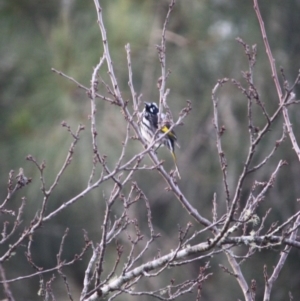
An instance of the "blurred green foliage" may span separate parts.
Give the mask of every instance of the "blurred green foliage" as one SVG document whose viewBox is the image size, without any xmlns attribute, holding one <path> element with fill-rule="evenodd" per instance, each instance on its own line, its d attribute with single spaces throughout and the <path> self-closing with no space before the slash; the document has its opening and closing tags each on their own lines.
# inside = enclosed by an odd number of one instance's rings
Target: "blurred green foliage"
<svg viewBox="0 0 300 301">
<path fill-rule="evenodd" d="M 8 172 L 23 167 L 26 175 L 33 178 L 33 183 L 18 193 L 11 202 L 12 208 L 19 205 L 21 196 L 26 195 L 28 204 L 25 211 L 24 223 L 32 219 L 41 202 L 41 196 L 38 170 L 24 158 L 30 153 L 39 161 L 46 160 L 46 179 L 49 187 L 67 155 L 71 137 L 59 124 L 65 119 L 74 131 L 80 122 L 86 127 L 75 151 L 74 160 L 64 175 L 49 202 L 49 210 L 58 206 L 85 187 L 92 164 L 92 155 L 89 118 L 90 106 L 87 95 L 72 83 L 50 71 L 54 67 L 89 87 L 92 72 L 102 54 L 102 44 L 93 1 L 41 0 L 1 0 L 0 5 L 0 117 L 1 123 L 0 167 L 1 199 L 5 197 Z M 167 33 L 167 67 L 172 71 L 166 86 L 171 89 L 168 101 L 175 119 L 188 98 L 194 108 L 182 127 L 176 129 L 181 147 L 177 152 L 182 178 L 180 185 L 190 202 L 206 217 L 211 218 L 211 201 L 216 191 L 220 214 L 224 205 L 223 186 L 215 144 L 215 135 L 212 123 L 211 90 L 220 77 L 235 78 L 244 83 L 240 70 L 247 70 L 248 64 L 242 48 L 235 40 L 239 35 L 247 44 L 258 44 L 258 58 L 254 74 L 254 82 L 259 89 L 260 96 L 270 112 L 274 112 L 278 102 L 252 1 L 224 0 L 179 0 L 172 14 Z M 113 62 L 124 99 L 132 100 L 129 89 L 125 45 L 130 42 L 136 92 L 143 94 L 142 100 L 158 101 L 156 82 L 161 72 L 156 50 L 169 1 L 133 0 L 102 1 L 104 18 Z M 64 250 L 66 259 L 79 252 L 83 244 L 82 229 L 86 229 L 92 239 L 99 241 L 104 199 L 109 193 L 110 186 L 103 186 L 91 193 L 65 212 L 60 214 L 35 236 L 34 258 L 41 266 L 50 267 L 55 264 L 58 245 L 66 227 L 71 227 L 67 241 L 69 246 Z M 283 65 L 288 81 L 296 77 L 299 67 L 300 48 L 298 35 L 300 2 L 273 0 L 260 3 L 269 39 L 278 66 Z M 230 189 L 232 194 L 246 154 L 248 145 L 247 100 L 234 86 L 228 84 L 220 92 L 220 117 L 227 130 L 224 136 L 224 147 L 228 160 Z M 156 172 L 137 172 L 135 179 L 151 201 L 154 225 L 165 239 L 158 240 L 156 248 L 165 251 L 175 247 L 177 239 L 177 224 L 184 226 L 191 219 L 174 197 L 164 189 L 166 185 Z M 279 159 L 286 159 L 289 164 L 281 173 L 267 201 L 262 204 L 261 212 L 270 207 L 276 220 L 282 220 L 294 210 L 295 198 L 300 197 L 299 166 L 288 139 L 263 170 L 246 181 L 243 195 L 245 199 L 255 179 L 265 181 Z M 99 100 L 97 110 L 99 144 L 103 153 L 108 154 L 108 163 L 112 166 L 121 151 L 125 123 L 118 108 Z M 203 300 L 235 300 L 242 297 L 241 291 L 231 278 L 216 266 L 227 259 L 221 256 L 212 263 L 215 278 L 204 285 Z M 300 299 L 298 252 L 293 252 L 279 279 L 272 300 L 287 300 L 287 291 L 292 290 L 295 300 Z M 262 270 L 257 270 L 253 261 L 261 261 L 271 267 L 278 254 L 266 257 L 266 251 L 255 256 L 243 267 L 248 281 L 255 277 L 258 283 L 258 300 L 262 297 L 264 281 Z M 262 142 L 254 161 L 259 163 L 268 153 L 282 133 L 280 118 Z M 20 294 L 15 296 L 18 300 L 37 300 L 38 280 L 27 280 L 26 285 L 15 283 L 11 287 Z M 70 283 L 80 291 L 86 260 L 65 271 Z M 31 269 L 20 252 L 14 260 L 14 267 L 7 272 L 8 278 L 31 273 Z M 143 148 L 140 143 L 132 141 L 127 152 L 129 156 Z M 261 127 L 266 123 L 259 109 L 255 107 L 255 122 Z M 158 150 L 168 169 L 173 167 L 166 150 Z M 137 203 L 135 214 L 139 220 L 144 221 L 145 210 Z M 299 127 L 299 113 L 293 109 L 291 116 L 295 130 Z M 176 269 L 170 273 L 170 278 L 180 279 L 185 273 Z M 185 274 L 197 274 L 199 266 L 186 270 Z M 156 284 L 154 280 L 144 286 L 153 288 Z M 100 93 L 107 94 L 104 86 L 100 84 Z M 101 72 L 102 78 L 107 79 L 105 68 Z M 217 290 L 215 286 L 216 280 L 223 285 Z M 140 224 L 141 229 L 147 229 L 147 224 Z M 107 263 L 115 258 L 106 258 Z M 158 281 L 170 281 L 166 278 Z"/>
</svg>

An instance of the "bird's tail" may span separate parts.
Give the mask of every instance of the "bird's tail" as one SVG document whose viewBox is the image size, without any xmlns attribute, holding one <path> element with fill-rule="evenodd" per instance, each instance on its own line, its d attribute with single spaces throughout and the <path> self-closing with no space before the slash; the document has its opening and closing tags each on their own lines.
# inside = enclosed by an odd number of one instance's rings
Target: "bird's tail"
<svg viewBox="0 0 300 301">
<path fill-rule="evenodd" d="M 181 178 L 178 167 L 177 162 L 176 156 L 174 152 L 174 151 L 171 150 L 171 152 L 174 162 L 176 171 L 179 179 L 181 179 Z"/>
</svg>

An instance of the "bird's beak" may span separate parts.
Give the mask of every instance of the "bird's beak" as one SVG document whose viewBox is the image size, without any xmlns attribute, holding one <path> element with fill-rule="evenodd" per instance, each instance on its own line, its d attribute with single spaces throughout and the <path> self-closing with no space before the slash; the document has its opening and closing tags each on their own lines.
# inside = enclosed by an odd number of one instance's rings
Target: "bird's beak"
<svg viewBox="0 0 300 301">
<path fill-rule="evenodd" d="M 150 106 L 150 103 L 146 102 L 144 102 L 145 106 Z"/>
</svg>

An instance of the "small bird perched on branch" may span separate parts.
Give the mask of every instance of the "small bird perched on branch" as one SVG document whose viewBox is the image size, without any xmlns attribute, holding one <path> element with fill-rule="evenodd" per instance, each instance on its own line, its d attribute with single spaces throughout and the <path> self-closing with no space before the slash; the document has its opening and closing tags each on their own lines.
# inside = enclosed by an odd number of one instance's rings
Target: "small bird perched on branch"
<svg viewBox="0 0 300 301">
<path fill-rule="evenodd" d="M 165 145 L 170 151 L 172 155 L 175 165 L 178 176 L 180 179 L 180 176 L 177 164 L 175 153 L 175 142 L 177 145 L 177 138 L 175 132 L 172 130 L 170 130 L 171 124 L 166 120 L 166 116 L 164 113 L 160 113 L 157 104 L 153 102 L 149 103 L 145 102 L 145 107 L 142 113 L 142 119 L 140 125 L 141 130 L 141 134 L 148 144 L 152 143 L 154 139 L 158 139 L 163 135 L 165 136 L 155 144 L 155 148 L 159 148 L 161 145 Z M 158 121 L 160 117 L 161 125 L 159 129 Z"/>
</svg>

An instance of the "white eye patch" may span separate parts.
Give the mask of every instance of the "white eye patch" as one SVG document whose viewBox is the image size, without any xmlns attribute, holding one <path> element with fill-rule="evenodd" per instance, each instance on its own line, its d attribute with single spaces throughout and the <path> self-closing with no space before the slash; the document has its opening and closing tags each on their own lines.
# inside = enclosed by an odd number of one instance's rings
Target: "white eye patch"
<svg viewBox="0 0 300 301">
<path fill-rule="evenodd" d="M 158 108 L 156 103 L 151 103 L 151 105 L 149 109 L 150 112 L 153 113 L 157 113 L 158 112 Z"/>
</svg>

